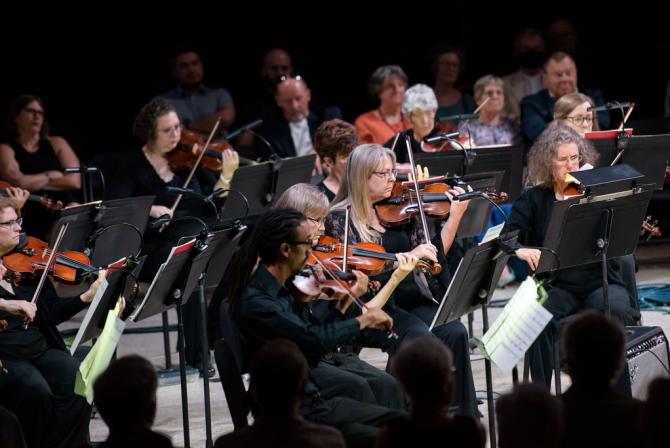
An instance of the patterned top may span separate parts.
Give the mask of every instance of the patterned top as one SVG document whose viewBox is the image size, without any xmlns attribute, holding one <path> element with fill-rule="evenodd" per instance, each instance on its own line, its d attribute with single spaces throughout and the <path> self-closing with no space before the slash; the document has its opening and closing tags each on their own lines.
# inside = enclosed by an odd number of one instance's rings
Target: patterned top
<svg viewBox="0 0 670 448">
<path fill-rule="evenodd" d="M 458 130 L 462 135 L 470 135 L 474 143 L 478 146 L 487 146 L 494 145 L 513 144 L 520 139 L 520 130 L 518 125 L 512 120 L 504 117 L 499 124 L 493 124 L 483 123 L 478 120 L 467 120 L 459 123 Z"/>
</svg>

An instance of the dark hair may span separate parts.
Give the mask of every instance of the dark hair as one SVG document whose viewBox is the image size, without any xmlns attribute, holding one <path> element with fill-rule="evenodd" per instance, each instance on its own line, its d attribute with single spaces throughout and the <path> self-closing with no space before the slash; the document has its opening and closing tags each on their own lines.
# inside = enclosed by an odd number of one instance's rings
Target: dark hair
<svg viewBox="0 0 670 448">
<path fill-rule="evenodd" d="M 368 90 L 372 97 L 377 98 L 382 90 L 382 88 L 386 79 L 393 75 L 398 76 L 407 87 L 408 83 L 408 78 L 404 70 L 399 65 L 385 65 L 379 67 L 373 72 L 368 81 Z"/>
<path fill-rule="evenodd" d="M 434 48 L 432 55 L 431 62 L 431 67 L 433 71 L 433 75 L 437 74 L 438 63 L 439 59 L 443 54 L 452 53 L 456 54 L 458 58 L 459 62 L 459 76 L 464 72 L 465 68 L 465 54 L 462 48 L 452 44 L 443 44 Z"/>
<path fill-rule="evenodd" d="M 355 127 L 349 123 L 339 119 L 333 119 L 324 122 L 317 128 L 314 141 L 314 147 L 317 153 L 321 158 L 328 157 L 335 161 L 337 154 L 341 154 L 347 157 L 358 143 L 358 134 Z"/>
<path fill-rule="evenodd" d="M 560 400 L 552 395 L 545 387 L 530 383 L 516 386 L 511 393 L 504 395 L 497 400 L 495 408 L 499 426 L 498 427 L 499 438 L 498 443 L 500 448 L 522 448 L 541 447 L 548 448 L 560 446 L 560 436 L 562 432 L 562 406 Z"/>
<path fill-rule="evenodd" d="M 200 49 L 196 46 L 190 43 L 179 43 L 174 49 L 171 55 L 170 61 L 172 69 L 176 68 L 176 62 L 178 57 L 183 54 L 188 53 L 195 53 L 199 57 L 202 63 L 202 57 Z"/>
<path fill-rule="evenodd" d="M 305 357 L 294 342 L 284 339 L 275 339 L 265 344 L 256 354 L 250 365 L 250 386 L 249 391 L 258 404 L 262 415 L 283 416 L 290 414 L 295 403 L 301 399 L 307 379 L 308 371 L 308 365 Z"/>
<path fill-rule="evenodd" d="M 163 98 L 154 98 L 148 103 L 144 105 L 136 117 L 132 129 L 133 134 L 145 143 L 156 138 L 156 126 L 159 118 L 171 112 L 176 112 L 175 107 L 167 100 Z"/>
<path fill-rule="evenodd" d="M 391 371 L 401 384 L 411 400 L 413 410 L 420 409 L 424 411 L 438 411 L 449 406 L 453 391 L 453 368 L 451 351 L 440 340 L 432 336 L 420 336 L 402 345 L 392 360 Z"/>
<path fill-rule="evenodd" d="M 6 135 L 8 139 L 13 140 L 18 136 L 18 131 L 16 125 L 16 119 L 26 106 L 34 101 L 38 102 L 44 111 L 42 127 L 40 131 L 40 137 L 45 138 L 49 133 L 49 128 L 46 110 L 43 101 L 39 96 L 30 94 L 23 94 L 16 97 L 10 106 L 5 125 Z"/>
<path fill-rule="evenodd" d="M 306 219 L 304 215 L 295 209 L 285 208 L 276 208 L 269 210 L 260 217 L 247 241 L 238 249 L 231 262 L 233 283 L 231 291 L 229 310 L 232 315 L 236 312 L 237 302 L 241 294 L 248 284 L 259 257 L 262 263 L 271 264 L 277 261 L 280 255 L 279 248 L 284 243 L 297 240 L 297 229 Z"/>
<path fill-rule="evenodd" d="M 114 360 L 95 382 L 93 389 L 96 406 L 103 419 L 112 432 L 127 427 L 133 428 L 142 427 L 150 428 L 155 417 L 156 405 L 157 376 L 154 367 L 147 359 L 137 355 L 130 355 Z"/>
<path fill-rule="evenodd" d="M 565 349 L 568 371 L 574 383 L 590 386 L 609 386 L 623 366 L 625 337 L 621 324 L 595 311 L 586 311 L 566 328 L 563 341 Z"/>
</svg>

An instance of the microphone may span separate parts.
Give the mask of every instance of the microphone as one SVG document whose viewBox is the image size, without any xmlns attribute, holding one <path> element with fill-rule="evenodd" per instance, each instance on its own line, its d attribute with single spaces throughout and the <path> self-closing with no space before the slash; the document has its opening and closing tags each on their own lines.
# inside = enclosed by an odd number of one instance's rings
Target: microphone
<svg viewBox="0 0 670 448">
<path fill-rule="evenodd" d="M 171 192 L 178 193 L 184 195 L 189 195 L 197 197 L 209 204 L 213 207 L 217 220 L 220 218 L 219 211 L 217 207 L 213 202 L 211 198 L 204 195 L 193 190 L 193 189 L 169 186 L 165 188 Z"/>
<path fill-rule="evenodd" d="M 62 172 L 66 174 L 75 173 L 84 173 L 97 172 L 100 170 L 96 167 L 92 166 L 81 166 L 79 167 L 67 167 L 62 169 Z"/>
<path fill-rule="evenodd" d="M 587 108 L 587 112 L 598 112 L 616 109 L 621 109 L 630 107 L 631 103 L 629 102 L 624 102 L 612 101 L 605 104 L 606 105 L 598 106 L 594 106 Z"/>
<path fill-rule="evenodd" d="M 263 123 L 263 119 L 258 119 L 241 127 L 235 130 L 228 134 L 225 138 L 226 140 L 230 140 L 235 138 L 241 134 L 248 131 L 258 127 Z"/>
<path fill-rule="evenodd" d="M 473 119 L 478 119 L 480 115 L 479 113 L 473 113 L 471 114 L 460 114 L 443 117 L 438 118 L 437 122 L 452 122 L 468 120 Z"/>
<path fill-rule="evenodd" d="M 431 137 L 427 137 L 423 139 L 425 143 L 431 144 L 436 143 L 440 141 L 444 141 L 453 140 L 459 137 L 461 133 L 457 132 L 452 132 L 454 133 L 441 134 Z"/>
<path fill-rule="evenodd" d="M 486 194 L 480 191 L 473 191 L 471 192 L 464 193 L 454 196 L 453 196 L 452 200 L 459 201 L 465 201 L 480 197 L 487 198 Z"/>
</svg>

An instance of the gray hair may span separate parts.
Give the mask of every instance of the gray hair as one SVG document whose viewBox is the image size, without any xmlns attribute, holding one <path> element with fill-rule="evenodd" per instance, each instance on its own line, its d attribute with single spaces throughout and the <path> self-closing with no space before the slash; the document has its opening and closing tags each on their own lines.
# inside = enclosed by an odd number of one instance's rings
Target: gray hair
<svg viewBox="0 0 670 448">
<path fill-rule="evenodd" d="M 504 88 L 504 82 L 502 78 L 489 74 L 481 77 L 474 83 L 473 90 L 475 99 L 476 99 L 483 95 L 485 89 L 487 85 L 492 84 L 496 84 Z"/>
<path fill-rule="evenodd" d="M 409 117 L 412 112 L 418 109 L 437 111 L 438 107 L 438 102 L 433 89 L 424 84 L 416 84 L 405 92 L 402 108 L 402 112 L 405 116 Z"/>
<path fill-rule="evenodd" d="M 368 82 L 369 93 L 376 98 L 379 94 L 386 79 L 391 76 L 394 75 L 398 76 L 407 86 L 408 82 L 408 77 L 402 68 L 397 65 L 384 65 L 386 66 L 381 66 L 376 69 L 371 76 Z"/>
</svg>

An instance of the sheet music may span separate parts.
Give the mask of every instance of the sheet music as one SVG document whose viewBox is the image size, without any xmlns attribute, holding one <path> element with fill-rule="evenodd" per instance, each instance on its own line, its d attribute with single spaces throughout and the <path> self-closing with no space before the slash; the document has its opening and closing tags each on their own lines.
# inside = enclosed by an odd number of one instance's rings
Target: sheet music
<svg viewBox="0 0 670 448">
<path fill-rule="evenodd" d="M 482 338 L 475 341 L 486 357 L 496 364 L 500 369 L 506 372 L 511 372 L 514 366 L 524 358 L 524 354 L 554 316 L 538 302 L 537 283 L 529 276 L 521 285 L 505 307 L 500 315 Z"/>
</svg>

